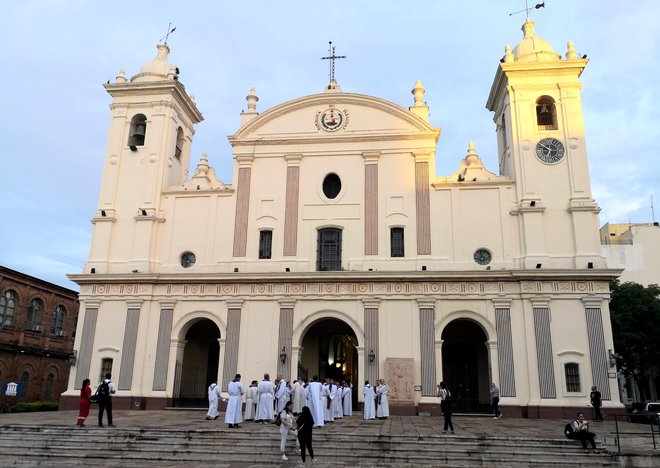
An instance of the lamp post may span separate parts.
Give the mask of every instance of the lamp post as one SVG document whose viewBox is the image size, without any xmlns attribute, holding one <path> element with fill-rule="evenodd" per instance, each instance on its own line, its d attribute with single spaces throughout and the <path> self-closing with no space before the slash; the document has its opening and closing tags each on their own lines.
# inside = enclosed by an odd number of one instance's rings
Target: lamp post
<svg viewBox="0 0 660 468">
<path fill-rule="evenodd" d="M 368 355 L 369 362 L 372 363 L 374 362 L 375 358 L 375 354 L 373 350 L 374 349 L 371 349 Z"/>
<path fill-rule="evenodd" d="M 280 359 L 283 365 L 285 363 L 287 355 L 286 351 L 285 346 L 283 346 L 281 351 L 279 355 Z"/>
</svg>

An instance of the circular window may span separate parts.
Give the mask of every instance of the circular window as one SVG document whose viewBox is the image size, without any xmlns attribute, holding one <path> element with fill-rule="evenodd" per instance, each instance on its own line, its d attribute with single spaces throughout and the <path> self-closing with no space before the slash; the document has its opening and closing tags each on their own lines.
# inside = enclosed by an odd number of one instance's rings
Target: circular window
<svg viewBox="0 0 660 468">
<path fill-rule="evenodd" d="M 180 262 L 183 268 L 189 268 L 193 266 L 194 265 L 196 261 L 196 257 L 194 253 L 190 252 L 185 252 L 181 255 Z"/>
<path fill-rule="evenodd" d="M 331 173 L 326 176 L 323 182 L 323 192 L 325 196 L 329 199 L 333 199 L 337 197 L 341 190 L 341 181 L 338 175 Z"/>
<path fill-rule="evenodd" d="M 475 262 L 480 265 L 487 265 L 491 262 L 492 258 L 491 254 L 488 250 L 484 249 L 480 249 L 475 252 L 473 257 Z"/>
</svg>

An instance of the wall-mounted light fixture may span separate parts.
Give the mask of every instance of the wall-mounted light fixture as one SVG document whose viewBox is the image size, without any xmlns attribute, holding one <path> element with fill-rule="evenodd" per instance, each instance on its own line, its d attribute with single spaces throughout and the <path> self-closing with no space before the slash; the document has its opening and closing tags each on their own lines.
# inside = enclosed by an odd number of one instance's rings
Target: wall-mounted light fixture
<svg viewBox="0 0 660 468">
<path fill-rule="evenodd" d="M 616 367 L 617 361 L 617 360 L 620 356 L 612 351 L 612 349 L 608 349 L 608 358 L 610 367 Z"/>
<path fill-rule="evenodd" d="M 372 363 L 374 362 L 375 358 L 376 357 L 374 352 L 373 349 L 371 349 L 368 355 L 369 362 Z"/>
<path fill-rule="evenodd" d="M 536 201 L 534 200 L 533 199 L 530 203 L 530 207 L 535 207 L 536 205 Z"/>
<path fill-rule="evenodd" d="M 542 264 L 541 263 L 537 263 L 536 265 L 536 269 L 540 269 L 542 268 Z"/>
<path fill-rule="evenodd" d="M 589 269 L 593 269 L 594 265 L 594 263 L 592 262 L 588 262 L 587 264 L 587 268 Z"/>
<path fill-rule="evenodd" d="M 283 346 L 281 351 L 279 355 L 281 362 L 284 364 L 286 360 L 287 355 L 285 347 Z"/>
<path fill-rule="evenodd" d="M 77 361 L 77 350 L 73 350 L 73 351 L 68 357 L 68 363 L 73 367 L 76 365 Z"/>
<path fill-rule="evenodd" d="M 141 215 L 143 216 L 147 216 L 147 211 L 144 209 L 141 210 Z"/>
</svg>

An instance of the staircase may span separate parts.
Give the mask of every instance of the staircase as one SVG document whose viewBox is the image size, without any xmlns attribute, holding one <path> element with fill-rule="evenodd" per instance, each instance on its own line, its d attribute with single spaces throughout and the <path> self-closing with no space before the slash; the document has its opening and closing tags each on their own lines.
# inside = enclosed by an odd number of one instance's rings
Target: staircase
<svg viewBox="0 0 660 468">
<path fill-rule="evenodd" d="M 70 467 L 79 464 L 86 467 L 99 466 L 217 467 L 268 466 L 303 466 L 299 455 L 294 452 L 292 436 L 287 447 L 288 462 L 280 462 L 279 433 L 275 426 L 246 423 L 238 429 L 230 429 L 216 425 L 201 429 L 179 428 L 105 428 L 93 427 L 20 425 L 16 424 L 0 426 L 0 458 L 2 466 L 30 466 Z M 585 467 L 620 466 L 619 462 L 604 450 L 597 454 L 584 454 L 579 443 L 563 439 L 504 437 L 481 437 L 443 434 L 419 435 L 368 433 L 353 433 L 348 422 L 340 427 L 328 427 L 314 431 L 315 466 L 395 467 L 464 466 L 517 467 Z"/>
</svg>

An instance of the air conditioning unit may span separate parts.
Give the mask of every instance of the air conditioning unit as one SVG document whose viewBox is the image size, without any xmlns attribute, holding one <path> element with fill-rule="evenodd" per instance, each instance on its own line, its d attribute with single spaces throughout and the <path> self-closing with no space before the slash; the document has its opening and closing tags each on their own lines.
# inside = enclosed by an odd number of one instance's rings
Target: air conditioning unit
<svg viewBox="0 0 660 468">
<path fill-rule="evenodd" d="M 41 325 L 33 325 L 32 330 L 32 331 L 41 332 L 43 331 L 43 326 Z"/>
<path fill-rule="evenodd" d="M 60 337 L 64 337 L 66 336 L 66 332 L 63 330 L 57 330 L 55 334 L 56 336 Z"/>
</svg>

